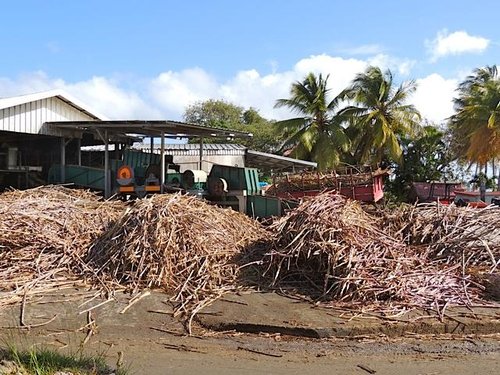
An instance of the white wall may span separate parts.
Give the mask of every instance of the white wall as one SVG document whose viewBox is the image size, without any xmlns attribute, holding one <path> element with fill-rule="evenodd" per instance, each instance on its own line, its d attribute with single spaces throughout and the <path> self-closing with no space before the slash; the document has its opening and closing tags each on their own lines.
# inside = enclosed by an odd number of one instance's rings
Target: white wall
<svg viewBox="0 0 500 375">
<path fill-rule="evenodd" d="M 39 134 L 58 136 L 63 136 L 62 131 L 55 129 L 49 129 L 42 125 L 46 122 L 51 121 L 78 121 L 95 120 L 93 118 L 70 105 L 57 97 L 50 97 L 50 98 L 33 101 L 6 108 L 0 110 L 0 131 L 8 131 L 20 133 Z M 71 133 L 66 132 L 63 134 L 69 136 Z"/>
<path fill-rule="evenodd" d="M 213 164 L 217 164 L 229 166 L 233 166 L 244 167 L 244 155 L 205 155 L 203 157 L 202 168 L 205 172 L 209 173 Z M 175 164 L 179 164 L 181 167 L 181 172 L 190 169 L 199 169 L 199 156 L 191 155 L 182 156 L 180 155 L 174 155 L 173 160 Z"/>
</svg>

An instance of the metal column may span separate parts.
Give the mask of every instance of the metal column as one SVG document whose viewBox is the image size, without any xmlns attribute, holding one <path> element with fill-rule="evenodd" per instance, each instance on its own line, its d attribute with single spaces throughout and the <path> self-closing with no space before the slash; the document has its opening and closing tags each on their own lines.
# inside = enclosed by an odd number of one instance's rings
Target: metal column
<svg viewBox="0 0 500 375">
<path fill-rule="evenodd" d="M 66 147 L 66 141 L 64 137 L 62 139 L 61 137 L 60 148 L 61 163 L 60 176 L 60 181 L 61 183 L 65 183 L 65 173 L 66 155 L 65 151 Z"/>
<path fill-rule="evenodd" d="M 150 140 L 150 164 L 153 164 L 153 160 L 154 146 L 154 137 L 151 137 Z"/>
<path fill-rule="evenodd" d="M 109 162 L 109 150 L 108 131 L 106 130 L 105 129 L 104 136 L 105 153 L 104 160 L 104 167 L 105 171 L 104 176 L 104 186 L 105 190 L 104 194 L 106 199 L 110 197 L 110 186 L 109 181 L 110 183 Z"/>
<path fill-rule="evenodd" d="M 162 193 L 164 192 L 165 174 L 165 140 L 164 133 L 162 130 L 161 134 L 160 155 L 160 164 L 161 168 L 160 169 L 160 192 Z"/>
<path fill-rule="evenodd" d="M 200 142 L 199 159 L 199 169 L 202 170 L 203 151 L 203 137 L 200 138 Z"/>
<path fill-rule="evenodd" d="M 78 166 L 81 166 L 82 164 L 81 145 L 81 140 L 79 137 L 77 140 L 76 138 L 77 144 L 77 162 Z"/>
</svg>

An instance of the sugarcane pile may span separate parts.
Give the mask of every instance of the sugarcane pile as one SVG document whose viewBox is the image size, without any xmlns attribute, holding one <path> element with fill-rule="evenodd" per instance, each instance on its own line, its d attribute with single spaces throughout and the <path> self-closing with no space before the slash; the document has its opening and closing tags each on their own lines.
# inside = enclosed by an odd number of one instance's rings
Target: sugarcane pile
<svg viewBox="0 0 500 375">
<path fill-rule="evenodd" d="M 71 189 L 58 186 L 45 186 L 24 191 L 14 190 L 0 194 L 0 290 L 8 291 L 20 286 L 27 287 L 35 285 L 43 286 L 43 281 L 47 281 L 81 275 L 85 267 L 82 261 L 92 242 L 105 231 L 108 225 L 120 216 L 124 205 L 120 202 L 102 201 L 98 196 L 88 191 Z"/>
<path fill-rule="evenodd" d="M 319 298 L 330 300 L 356 302 L 362 301 L 367 302 L 393 301 L 421 305 L 437 302 L 462 303 L 474 293 L 467 294 L 463 287 L 468 283 L 459 274 L 457 267 L 444 268 L 429 259 L 427 250 L 423 247 L 411 247 L 392 237 L 376 226 L 377 220 L 363 211 L 358 203 L 347 199 L 339 195 L 325 193 L 302 202 L 297 209 L 291 212 L 271 227 L 274 234 L 273 250 L 268 253 L 264 262 L 275 286 L 282 288 L 295 288 L 303 292 L 307 284 L 310 293 Z"/>
<path fill-rule="evenodd" d="M 405 206 L 393 212 L 389 221 L 393 223 L 392 230 L 409 244 L 416 245 L 426 245 L 429 249 L 432 258 L 448 264 L 460 264 L 466 268 L 473 266 L 481 266 L 495 270 L 500 264 L 500 208 L 492 206 L 482 209 L 442 205 L 435 203 L 429 203 L 412 206 Z"/>
<path fill-rule="evenodd" d="M 238 259 L 244 248 L 253 242 L 266 237 L 266 233 L 256 221 L 238 212 L 211 205 L 194 197 L 177 194 L 155 196 L 137 201 L 95 245 L 91 250 L 88 259 L 89 263 L 96 270 L 96 274 L 104 280 L 127 286 L 131 292 L 149 288 L 160 287 L 170 293 L 177 304 L 175 310 L 177 314 L 187 313 L 191 315 L 210 302 L 227 291 L 234 289 L 238 272 Z"/>
</svg>

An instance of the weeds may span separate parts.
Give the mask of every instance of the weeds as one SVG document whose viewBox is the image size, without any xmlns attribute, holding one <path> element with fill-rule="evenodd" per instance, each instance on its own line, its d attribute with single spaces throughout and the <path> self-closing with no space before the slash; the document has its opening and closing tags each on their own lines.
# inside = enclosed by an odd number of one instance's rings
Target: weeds
<svg viewBox="0 0 500 375">
<path fill-rule="evenodd" d="M 59 371 L 64 371 L 71 374 L 78 375 L 128 375 L 128 370 L 121 368 L 115 370 L 111 369 L 105 362 L 104 354 L 98 354 L 94 356 L 87 356 L 81 353 L 61 354 L 54 350 L 42 349 L 19 350 L 18 348 L 12 345 L 8 345 L 8 349 L 0 349 L 0 361 L 9 361 L 14 363 L 17 369 L 13 369 L 13 373 L 40 375 L 51 375 Z"/>
</svg>

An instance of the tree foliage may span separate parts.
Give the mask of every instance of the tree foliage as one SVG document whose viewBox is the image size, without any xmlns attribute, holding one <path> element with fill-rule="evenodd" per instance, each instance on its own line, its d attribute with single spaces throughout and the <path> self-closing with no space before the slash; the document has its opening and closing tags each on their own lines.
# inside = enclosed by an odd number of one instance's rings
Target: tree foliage
<svg viewBox="0 0 500 375">
<path fill-rule="evenodd" d="M 213 127 L 224 128 L 232 128 L 241 123 L 243 114 L 244 108 L 222 100 L 218 100 L 208 99 L 210 100 L 198 102 L 186 108 L 184 114 L 184 121 L 190 123 Z"/>
<path fill-rule="evenodd" d="M 446 138 L 444 132 L 431 125 L 427 125 L 422 130 L 419 136 L 415 138 L 411 137 L 401 139 L 402 151 L 402 161 L 394 164 L 393 180 L 387 182 L 387 189 L 400 200 L 405 200 L 408 196 L 413 182 L 437 181 L 444 178 L 451 179 L 453 175 L 450 169 L 451 158 Z"/>
<path fill-rule="evenodd" d="M 451 129 L 456 140 L 454 150 L 457 157 L 473 163 L 484 165 L 490 160 L 500 157 L 500 79 L 496 65 L 477 69 L 460 84 L 458 90 L 458 96 L 455 100 L 455 113 L 451 118 Z"/>
<path fill-rule="evenodd" d="M 327 87 L 328 75 L 325 79 L 321 74 L 317 76 L 310 72 L 304 80 L 293 83 L 290 90 L 290 98 L 277 100 L 275 107 L 287 107 L 297 113 L 299 117 L 277 122 L 276 126 L 286 139 L 283 143 L 282 150 L 289 150 L 292 157 L 316 161 L 319 169 L 333 168 L 339 164 L 343 153 L 349 149 L 349 140 L 342 126 L 342 119 L 337 112 L 341 97 L 340 95 L 329 100 L 328 95 L 329 90 Z"/>
<path fill-rule="evenodd" d="M 407 103 L 409 97 L 417 88 L 413 81 L 403 83 L 396 88 L 393 80 L 393 76 L 390 70 L 383 72 L 377 67 L 368 67 L 365 72 L 357 75 L 349 88 L 345 92 L 346 97 L 352 101 L 352 105 L 345 108 L 341 113 L 349 119 L 349 133 L 352 143 L 352 155 L 357 162 L 364 163 L 379 163 L 388 158 L 394 161 L 401 161 L 402 153 L 401 139 L 410 137 L 418 132 L 421 116 L 414 106 Z"/>
<path fill-rule="evenodd" d="M 287 107 L 297 116 L 276 122 L 263 118 L 255 108 L 244 108 L 221 100 L 211 100 L 196 103 L 186 109 L 184 118 L 187 122 L 251 132 L 255 137 L 251 140 L 236 140 L 252 149 L 275 153 L 285 153 L 292 157 L 318 162 L 319 169 L 331 169 L 343 164 L 376 164 L 388 161 L 394 168 L 394 177 L 388 185 L 396 195 L 402 196 L 409 191 L 412 182 L 453 178 L 447 169 L 452 161 L 458 159 L 459 163 L 476 163 L 483 166 L 488 162 L 500 159 L 500 78 L 495 65 L 476 70 L 459 85 L 455 106 L 455 113 L 450 119 L 447 130 L 442 131 L 432 126 L 422 126 L 421 116 L 414 106 L 407 103 L 417 87 L 413 80 L 397 85 L 390 70 L 383 71 L 377 67 L 369 67 L 362 73 L 358 74 L 349 86 L 333 98 L 328 87 L 328 75 L 308 73 L 303 80 L 292 83 L 289 97 L 276 100 L 275 107 Z"/>
<path fill-rule="evenodd" d="M 223 142 L 232 143 L 238 143 L 255 150 L 265 152 L 272 152 L 276 151 L 279 145 L 280 141 L 273 126 L 273 122 L 268 120 L 261 116 L 257 110 L 253 108 L 244 109 L 243 107 L 221 100 L 211 100 L 199 102 L 187 107 L 183 117 L 186 122 L 208 126 L 237 130 L 252 133 L 253 137 L 249 139 L 222 140 Z M 221 139 L 216 140 L 204 139 L 204 142 L 221 142 Z"/>
</svg>

